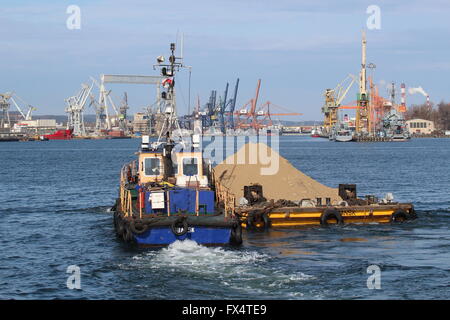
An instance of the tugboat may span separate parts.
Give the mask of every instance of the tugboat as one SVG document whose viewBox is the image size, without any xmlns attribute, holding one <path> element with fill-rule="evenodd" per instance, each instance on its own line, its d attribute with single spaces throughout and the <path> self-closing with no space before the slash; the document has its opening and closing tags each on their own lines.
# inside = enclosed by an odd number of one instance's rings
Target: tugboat
<svg viewBox="0 0 450 320">
<path fill-rule="evenodd" d="M 142 136 L 142 144 L 136 160 L 124 165 L 121 171 L 119 196 L 113 208 L 115 229 L 118 236 L 127 242 L 133 242 L 140 246 L 166 246 L 178 240 L 182 241 L 188 239 L 204 245 L 240 245 L 242 241 L 242 227 L 228 203 L 235 200 L 226 196 L 224 192 L 215 189 L 211 171 L 211 165 L 208 159 L 204 159 L 202 151 L 199 147 L 200 134 L 193 134 L 188 141 L 179 134 L 181 130 L 176 116 L 175 81 L 175 73 L 183 67 L 182 58 L 175 57 L 175 46 L 173 42 L 170 46 L 171 53 L 168 64 L 163 64 L 165 57 L 158 57 L 156 66 L 161 72 L 161 79 L 165 89 L 161 94 L 164 106 L 164 119 L 157 141 L 151 142 L 149 136 Z"/>
</svg>

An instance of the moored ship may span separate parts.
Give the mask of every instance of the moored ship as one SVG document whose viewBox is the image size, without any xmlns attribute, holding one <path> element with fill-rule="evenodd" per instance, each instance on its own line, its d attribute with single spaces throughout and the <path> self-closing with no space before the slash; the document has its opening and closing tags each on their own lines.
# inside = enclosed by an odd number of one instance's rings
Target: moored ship
<svg viewBox="0 0 450 320">
<path fill-rule="evenodd" d="M 73 131 L 68 129 L 64 129 L 62 130 L 58 130 L 52 134 L 44 135 L 42 140 L 71 140 L 73 137 L 72 132 Z"/>
</svg>

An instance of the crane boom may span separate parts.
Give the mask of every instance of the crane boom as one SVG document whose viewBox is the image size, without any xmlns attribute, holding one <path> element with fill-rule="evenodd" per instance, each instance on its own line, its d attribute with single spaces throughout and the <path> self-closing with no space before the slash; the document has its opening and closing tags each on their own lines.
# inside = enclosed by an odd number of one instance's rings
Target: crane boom
<svg viewBox="0 0 450 320">
<path fill-rule="evenodd" d="M 233 98 L 231 102 L 229 116 L 229 125 L 231 129 L 234 129 L 234 119 L 233 115 L 235 108 L 237 96 L 238 89 L 239 83 L 239 79 L 238 77 L 235 86 L 234 94 Z"/>
</svg>

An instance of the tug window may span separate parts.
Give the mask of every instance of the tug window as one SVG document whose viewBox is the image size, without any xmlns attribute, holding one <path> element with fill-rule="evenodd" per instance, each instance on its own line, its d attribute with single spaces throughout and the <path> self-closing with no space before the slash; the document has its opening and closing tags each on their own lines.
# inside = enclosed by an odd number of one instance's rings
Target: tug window
<svg viewBox="0 0 450 320">
<path fill-rule="evenodd" d="M 187 176 L 191 176 L 198 175 L 198 165 L 197 158 L 183 158 L 183 175 Z"/>
<path fill-rule="evenodd" d="M 144 170 L 146 176 L 156 176 L 160 175 L 160 159 L 158 158 L 145 158 L 144 167 L 145 172 Z"/>
</svg>

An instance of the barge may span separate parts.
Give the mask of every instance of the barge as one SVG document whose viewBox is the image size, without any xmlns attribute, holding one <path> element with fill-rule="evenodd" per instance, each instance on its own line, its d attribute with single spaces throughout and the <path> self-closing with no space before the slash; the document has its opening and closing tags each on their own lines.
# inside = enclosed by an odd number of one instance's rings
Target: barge
<svg viewBox="0 0 450 320">
<path fill-rule="evenodd" d="M 402 222 L 416 218 L 414 207 L 411 203 L 394 203 L 396 202 L 385 203 L 371 202 L 367 200 L 359 199 L 362 203 L 349 205 L 345 200 L 342 204 L 335 205 L 327 204 L 323 205 L 314 201 L 308 201 L 306 207 L 304 203 L 300 203 L 281 201 L 264 203 L 259 205 L 240 208 L 236 209 L 236 214 L 240 216 L 242 226 L 247 229 L 258 229 L 294 227 L 313 225 L 347 224 L 388 223 Z"/>
<path fill-rule="evenodd" d="M 224 198 L 233 199 L 228 205 L 233 213 L 239 217 L 242 227 L 249 230 L 258 230 L 270 228 L 289 228 L 316 225 L 325 225 L 355 223 L 393 223 L 402 222 L 416 218 L 416 214 L 412 203 L 403 203 L 395 202 L 392 194 L 388 193 L 381 199 L 373 195 L 368 195 L 361 198 L 357 196 L 356 184 L 340 184 L 338 188 L 329 188 L 307 176 L 295 168 L 285 159 L 265 144 L 246 144 L 237 154 L 233 155 L 214 168 L 215 185 Z M 258 175 L 262 165 L 257 162 L 253 164 L 235 164 L 232 158 L 245 159 L 251 154 L 270 154 L 279 160 L 279 167 L 277 173 L 273 175 Z"/>
</svg>

